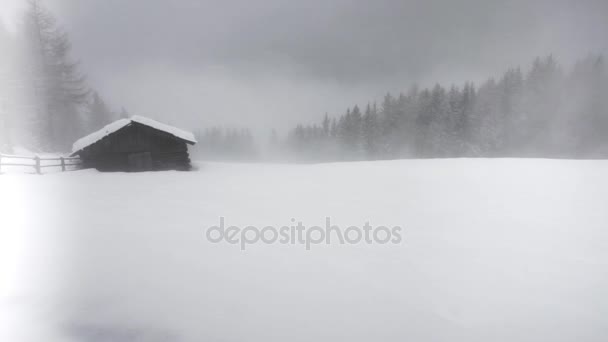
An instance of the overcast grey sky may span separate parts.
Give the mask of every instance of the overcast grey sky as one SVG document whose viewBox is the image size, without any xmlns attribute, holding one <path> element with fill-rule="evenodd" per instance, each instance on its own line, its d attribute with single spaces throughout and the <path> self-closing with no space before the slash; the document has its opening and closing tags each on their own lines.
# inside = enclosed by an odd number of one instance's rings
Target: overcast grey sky
<svg viewBox="0 0 608 342">
<path fill-rule="evenodd" d="M 348 106 L 380 98 L 385 91 L 398 92 L 415 83 L 478 81 L 512 66 L 527 66 L 535 56 L 553 53 L 562 63 L 567 64 L 590 53 L 606 53 L 608 49 L 608 1 L 499 1 L 477 0 L 451 1 L 317 0 L 295 1 L 265 0 L 261 1 L 133 0 L 47 0 L 48 5 L 69 32 L 74 45 L 74 56 L 81 60 L 83 71 L 89 75 L 90 82 L 114 106 L 125 105 L 132 113 L 146 115 L 181 125 L 240 124 L 263 130 L 267 123 L 281 130 L 296 122 L 318 120 L 326 111 L 333 115 L 339 114 Z"/>
</svg>

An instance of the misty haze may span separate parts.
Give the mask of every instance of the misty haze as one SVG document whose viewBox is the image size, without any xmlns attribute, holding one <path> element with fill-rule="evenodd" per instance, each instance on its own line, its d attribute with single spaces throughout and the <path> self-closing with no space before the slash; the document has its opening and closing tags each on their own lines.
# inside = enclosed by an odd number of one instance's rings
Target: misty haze
<svg viewBox="0 0 608 342">
<path fill-rule="evenodd" d="M 606 341 L 608 337 L 608 178 L 608 2 L 601 0 L 485 1 L 481 0 L 321 1 L 0 0 L 0 341 L 436 341 Z"/>
</svg>

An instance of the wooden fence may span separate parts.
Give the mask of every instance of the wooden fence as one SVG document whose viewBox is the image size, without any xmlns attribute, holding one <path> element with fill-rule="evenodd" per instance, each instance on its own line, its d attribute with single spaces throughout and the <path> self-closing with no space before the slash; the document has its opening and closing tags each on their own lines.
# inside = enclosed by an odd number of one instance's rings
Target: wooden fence
<svg viewBox="0 0 608 342">
<path fill-rule="evenodd" d="M 54 167 L 59 168 L 60 166 L 62 172 L 74 170 L 80 168 L 81 162 L 80 158 L 76 157 L 45 157 L 33 156 L 35 157 L 1 154 L 0 152 L 0 172 L 2 172 L 2 167 L 7 166 L 32 167 L 37 174 L 42 174 L 44 169 Z M 34 163 L 26 163 L 27 159 Z M 22 160 L 24 162 L 18 162 Z"/>
</svg>

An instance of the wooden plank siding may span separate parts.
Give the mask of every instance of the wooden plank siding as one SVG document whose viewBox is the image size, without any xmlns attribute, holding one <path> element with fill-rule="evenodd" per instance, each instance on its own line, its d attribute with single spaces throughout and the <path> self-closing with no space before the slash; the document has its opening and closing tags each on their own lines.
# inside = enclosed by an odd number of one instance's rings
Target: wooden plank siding
<svg viewBox="0 0 608 342">
<path fill-rule="evenodd" d="M 84 167 L 90 167 L 105 171 L 137 171 L 174 169 L 179 170 L 188 170 L 192 167 L 188 152 L 187 142 L 170 134 L 133 121 L 131 124 L 109 135 L 78 152 Z"/>
</svg>

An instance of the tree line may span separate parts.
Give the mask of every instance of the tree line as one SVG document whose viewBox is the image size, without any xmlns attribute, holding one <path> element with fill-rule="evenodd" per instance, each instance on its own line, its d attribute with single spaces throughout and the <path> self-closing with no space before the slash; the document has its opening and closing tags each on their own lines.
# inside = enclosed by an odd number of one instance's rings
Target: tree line
<svg viewBox="0 0 608 342">
<path fill-rule="evenodd" d="M 37 150 L 46 151 L 69 151 L 73 142 L 80 137 L 101 128 L 117 118 L 129 116 L 124 107 L 121 112 L 113 112 L 99 94 L 87 84 L 85 75 L 79 70 L 79 65 L 71 56 L 71 45 L 68 35 L 61 27 L 52 13 L 43 7 L 40 0 L 28 0 L 27 8 L 15 35 L 9 35 L 5 32 L 0 32 L 0 44 L 8 54 L 2 62 L 5 67 L 0 70 L 0 90 L 4 96 L 0 96 L 0 148 L 10 148 L 13 140 Z"/>
<path fill-rule="evenodd" d="M 250 161 L 258 158 L 258 151 L 256 147 L 255 141 L 249 129 L 245 128 L 221 127 L 211 127 L 203 130 L 195 131 L 194 135 L 198 143 L 192 149 L 192 154 L 196 157 L 208 160 L 231 160 Z"/>
<path fill-rule="evenodd" d="M 307 125 L 300 124 L 293 128 L 281 144 L 300 159 L 312 161 L 450 157 L 539 157 L 562 158 L 608 158 L 608 75 L 603 56 L 591 56 L 578 62 L 568 72 L 551 56 L 535 59 L 527 74 L 519 68 L 508 69 L 499 79 L 491 78 L 477 86 L 471 82 L 447 87 L 437 84 L 430 88 L 411 87 L 408 91 L 395 96 L 387 94 L 379 105 L 370 102 L 363 108 L 355 105 L 340 116 L 331 118 L 326 114 L 320 122 Z"/>
</svg>

